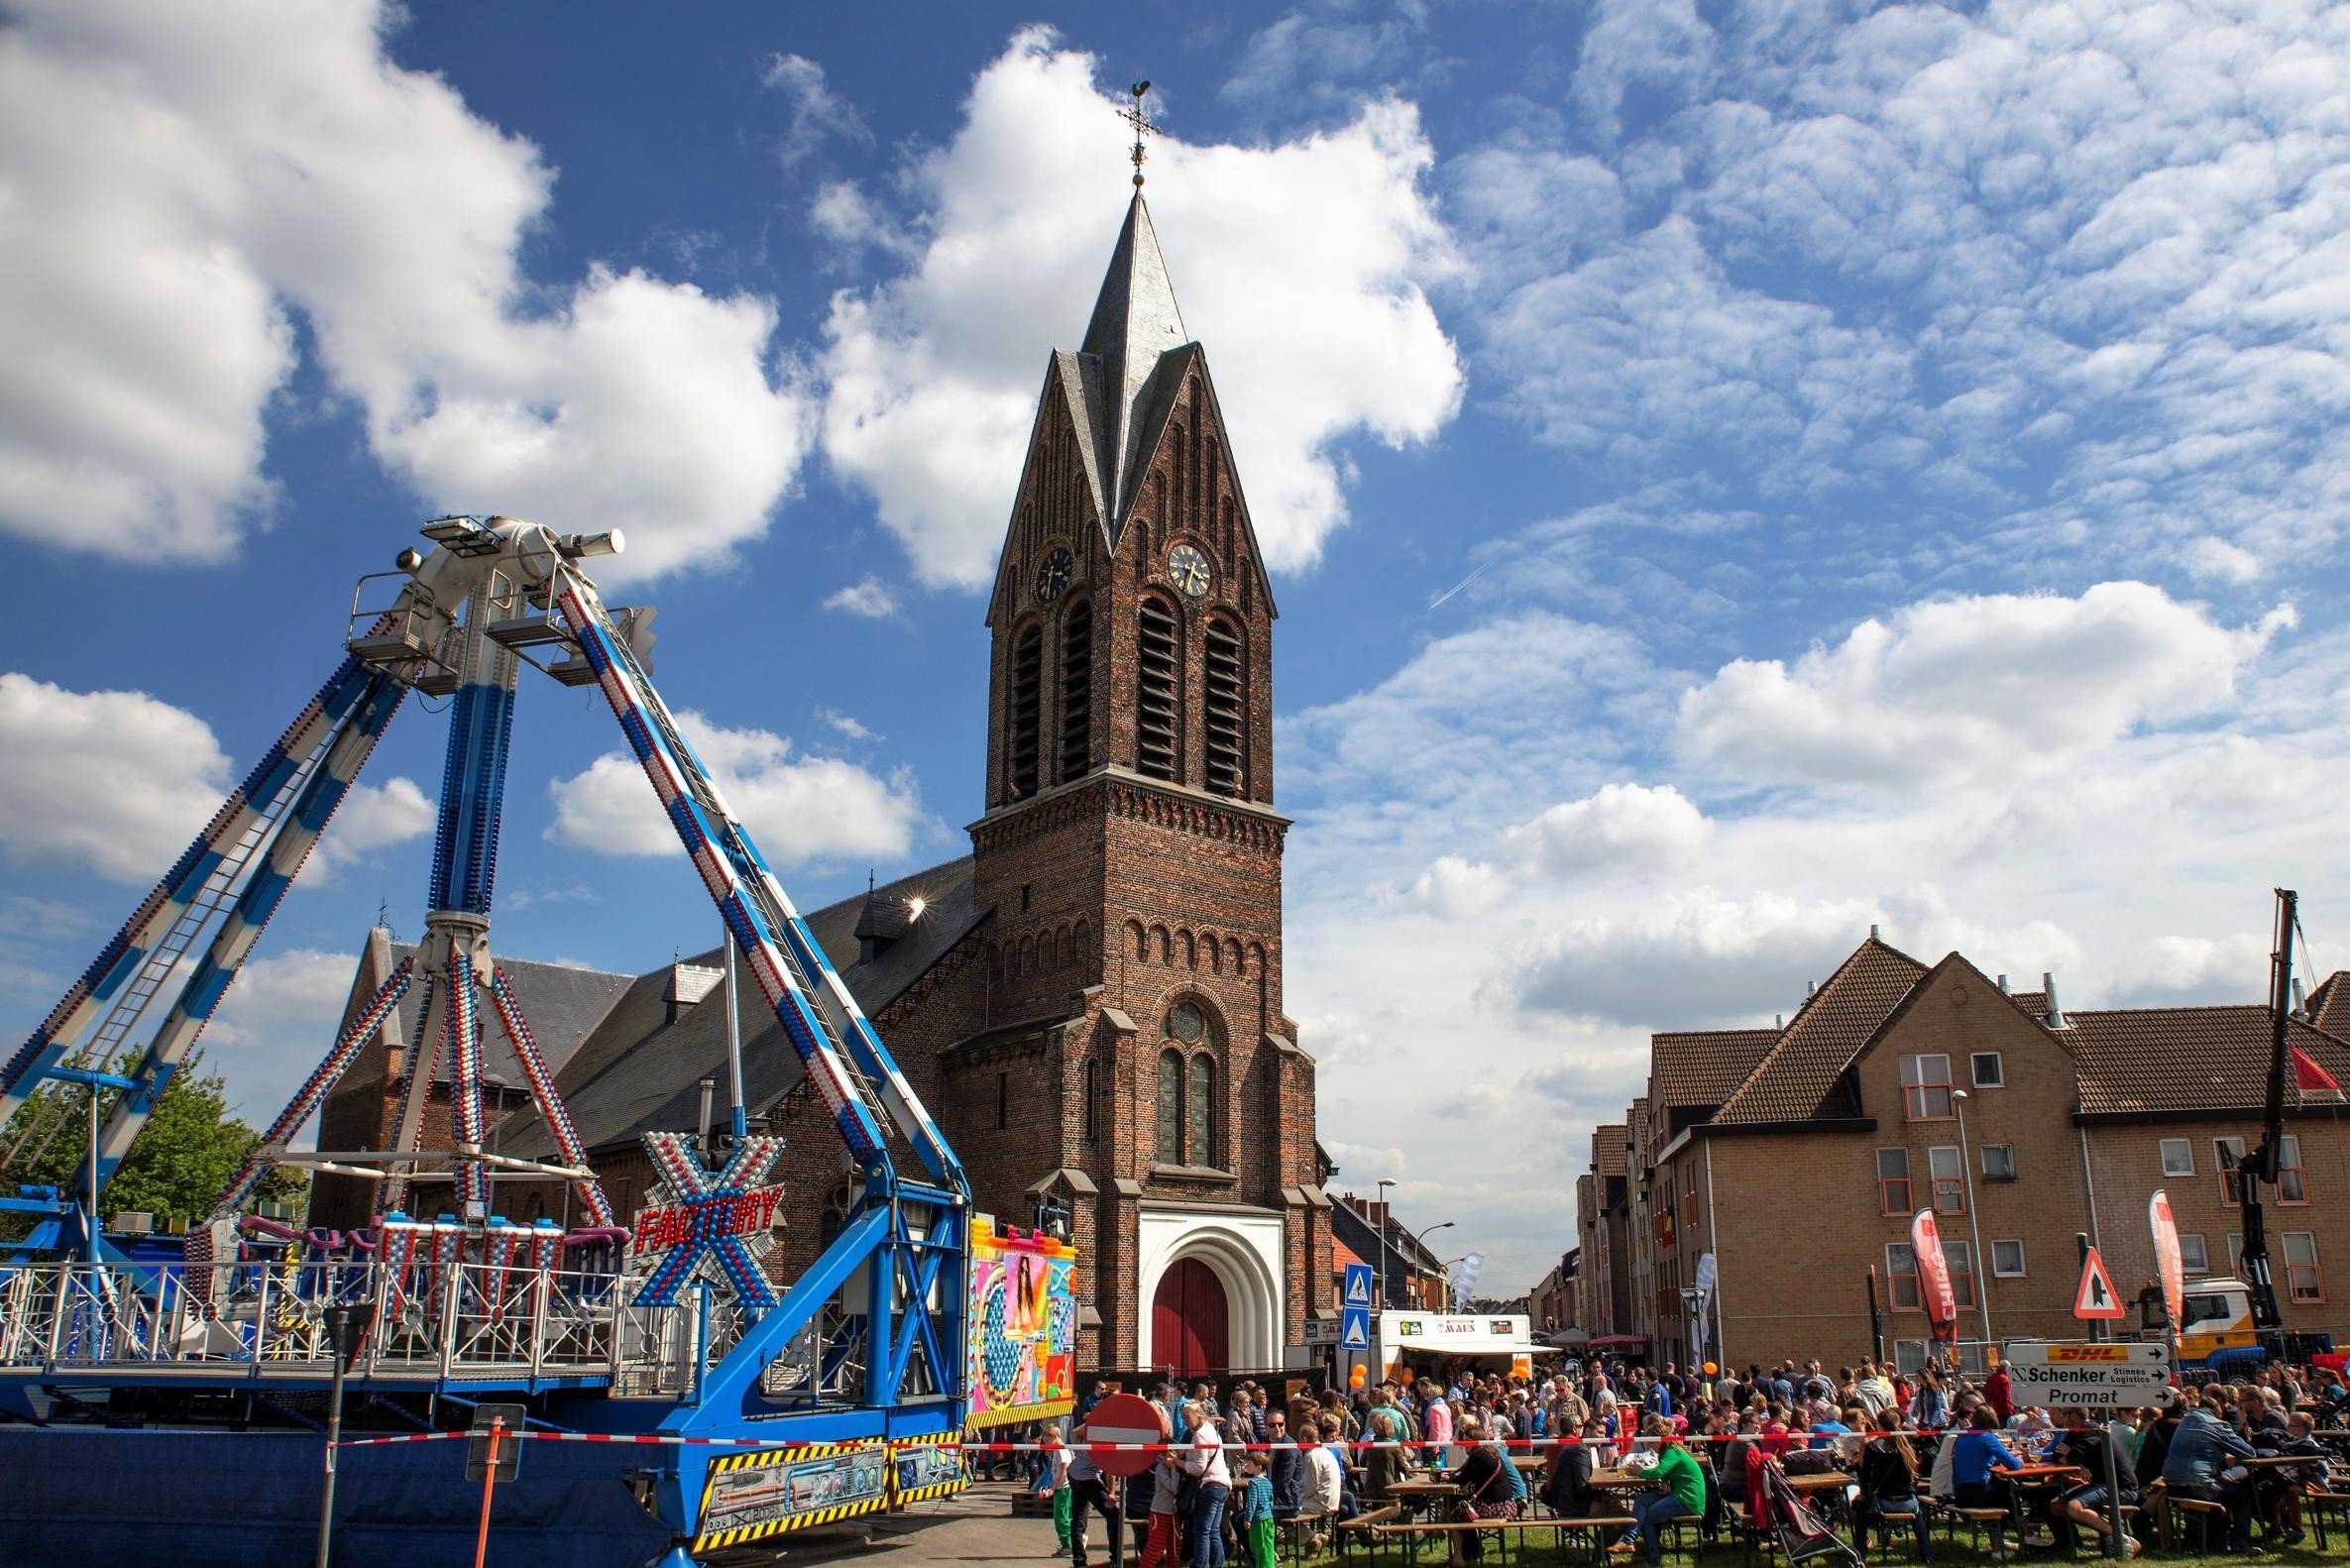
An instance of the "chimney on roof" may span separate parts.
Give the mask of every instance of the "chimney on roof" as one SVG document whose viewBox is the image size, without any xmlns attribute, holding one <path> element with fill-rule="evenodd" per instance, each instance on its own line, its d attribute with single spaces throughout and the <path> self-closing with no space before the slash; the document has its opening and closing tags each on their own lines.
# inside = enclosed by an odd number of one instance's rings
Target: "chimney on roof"
<svg viewBox="0 0 2350 1568">
<path fill-rule="evenodd" d="M 2046 1018 L 2047 1027 L 2053 1030 L 2062 1030 L 2069 1027 L 2060 1006 L 2057 989 L 2052 973 L 2044 971 L 2043 986 L 2046 996 L 2047 1013 Z"/>
<path fill-rule="evenodd" d="M 1817 982 L 1807 980 L 1807 999 L 1816 994 Z"/>
<path fill-rule="evenodd" d="M 1877 923 L 1871 923 L 1869 930 L 1869 939 L 1872 941 L 1880 941 L 1880 929 Z"/>
<path fill-rule="evenodd" d="M 723 982 L 726 973 L 722 967 L 673 962 L 670 979 L 662 998 L 667 1005 L 666 1022 L 673 1025 L 685 1011 L 701 1003 Z"/>
<path fill-rule="evenodd" d="M 2308 1014 L 2306 991 L 2301 977 L 2295 976 L 2291 981 L 2294 1000 L 2294 1015 L 2306 1018 Z"/>
<path fill-rule="evenodd" d="M 1785 1028 L 1783 1014 L 1774 1015 L 1774 1028 L 1782 1030 Z"/>
<path fill-rule="evenodd" d="M 2009 976 L 2005 973 L 2001 973 L 1996 976 L 1996 987 L 2002 995 L 2010 994 Z"/>
</svg>

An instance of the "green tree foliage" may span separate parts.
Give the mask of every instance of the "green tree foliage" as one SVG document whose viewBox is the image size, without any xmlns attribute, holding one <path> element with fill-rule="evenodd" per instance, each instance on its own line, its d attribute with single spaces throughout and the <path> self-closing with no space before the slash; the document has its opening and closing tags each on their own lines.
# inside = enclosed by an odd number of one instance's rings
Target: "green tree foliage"
<svg viewBox="0 0 2350 1568">
<path fill-rule="evenodd" d="M 259 1146 L 259 1134 L 228 1112 L 224 1078 L 202 1070 L 200 1053 L 174 1074 L 136 1143 L 103 1191 L 102 1212 L 148 1211 L 158 1218 L 202 1219 L 243 1161 Z M 86 1160 L 88 1115 L 86 1089 L 57 1084 L 23 1107 L 0 1139 L 0 1148 L 12 1147 L 28 1126 L 56 1129 L 36 1159 L 30 1147 L 8 1174 L 9 1181 L 70 1185 Z M 298 1199 L 307 1193 L 307 1174 L 282 1166 L 272 1172 L 257 1196 L 261 1201 Z M 111 1110 L 116 1093 L 101 1096 L 100 1120 Z"/>
</svg>

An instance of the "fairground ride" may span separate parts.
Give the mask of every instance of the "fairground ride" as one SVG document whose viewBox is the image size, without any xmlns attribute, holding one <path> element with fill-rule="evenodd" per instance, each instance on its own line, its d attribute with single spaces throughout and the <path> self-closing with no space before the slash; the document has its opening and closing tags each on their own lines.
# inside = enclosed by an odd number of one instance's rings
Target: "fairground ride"
<svg viewBox="0 0 2350 1568">
<path fill-rule="evenodd" d="M 647 678 L 650 611 L 608 610 L 581 563 L 620 549 L 619 535 L 573 536 L 504 516 L 445 516 L 354 595 L 346 657 L 0 1073 L 0 1120 L 21 1147 L 83 1115 L 93 1131 L 75 1182 L 0 1199 L 35 1225 L 0 1266 L 0 1439 L 16 1479 L 0 1489 L 0 1533 L 102 1552 L 147 1543 L 184 1565 L 231 1539 L 238 1561 L 272 1561 L 305 1524 L 301 1500 L 269 1497 L 271 1475 L 316 1504 L 318 1440 L 343 1329 L 353 1433 L 404 1433 L 422 1441 L 343 1450 L 347 1523 L 335 1560 L 431 1560 L 442 1496 L 398 1456 L 458 1474 L 451 1444 L 429 1441 L 487 1400 L 519 1401 L 534 1435 L 633 1439 L 623 1448 L 531 1442 L 513 1509 L 530 1517 L 532 1477 L 543 1487 L 531 1562 L 688 1561 L 686 1553 L 875 1506 L 947 1479 L 964 1408 L 971 1193 L 961 1166 Z M 852 1210 L 807 1272 L 778 1291 L 760 1261 L 779 1192 L 764 1183 L 782 1141 L 747 1128 L 736 1056 L 731 1129 L 707 1139 L 681 1129 L 645 1139 L 663 1186 L 634 1224 L 611 1211 L 489 938 L 507 757 L 521 665 L 602 692 L 722 918 L 740 967 L 773 1012 L 862 1181 Z M 105 1231 L 101 1197 L 409 690 L 451 699 L 423 942 L 347 1026 L 178 1256 Z M 418 992 L 413 1054 L 390 1149 L 295 1151 L 289 1143 L 409 991 Z M 375 1224 L 348 1232 L 299 1231 L 244 1211 L 274 1162 L 353 1175 L 378 1182 Z M 558 1155 L 541 1163 L 494 1153 L 483 1100 L 483 1042 L 494 1022 L 511 1046 Z M 572 1189 L 577 1228 L 509 1222 L 492 1196 L 534 1177 Z M 253 1477 L 236 1528 L 196 1528 L 224 1467 Z M 426 1149 L 426 1100 L 446 1076 L 453 1148 Z M 470 1547 L 470 1488 L 445 1488 Z M 173 1533 L 138 1537 L 152 1513 Z M 603 1535 L 563 1546 L 562 1528 Z"/>
</svg>

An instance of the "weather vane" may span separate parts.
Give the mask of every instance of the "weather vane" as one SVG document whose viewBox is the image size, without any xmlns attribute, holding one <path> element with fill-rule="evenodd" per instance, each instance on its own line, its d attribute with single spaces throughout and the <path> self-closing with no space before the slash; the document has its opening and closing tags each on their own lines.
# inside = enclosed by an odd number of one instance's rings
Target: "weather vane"
<svg viewBox="0 0 2350 1568">
<path fill-rule="evenodd" d="M 1138 190 L 1145 184 L 1142 168 L 1146 156 L 1144 137 L 1157 133 L 1158 129 L 1150 120 L 1145 109 L 1145 99 L 1153 84 L 1146 79 L 1134 83 L 1129 90 L 1134 103 L 1120 113 L 1120 118 L 1133 128 L 1134 138 L 1130 156 L 1134 168 L 1133 184 Z"/>
</svg>

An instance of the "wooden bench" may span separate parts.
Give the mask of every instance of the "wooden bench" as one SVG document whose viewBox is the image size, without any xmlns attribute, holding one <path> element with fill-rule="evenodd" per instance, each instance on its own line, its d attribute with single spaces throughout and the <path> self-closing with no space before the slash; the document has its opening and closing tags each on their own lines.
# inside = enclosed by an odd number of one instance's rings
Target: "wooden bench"
<svg viewBox="0 0 2350 1568">
<path fill-rule="evenodd" d="M 1368 1549 L 1372 1533 L 1380 1526 L 1404 1518 L 1400 1504 L 1387 1503 L 1378 1508 L 1366 1511 L 1346 1519 L 1339 1520 L 1333 1525 L 1332 1537 L 1343 1560 L 1352 1546 L 1361 1545 Z"/>
<path fill-rule="evenodd" d="M 2169 1513 L 2175 1517 L 2182 1514 L 2197 1519 L 2198 1530 L 2202 1538 L 2197 1544 L 2198 1551 L 2207 1548 L 2211 1527 L 2215 1519 L 2225 1528 L 2232 1527 L 2228 1507 L 2216 1502 L 2180 1496 L 2168 1496 L 2165 1501 Z M 2166 1524 L 2161 1530 L 2164 1549 L 2173 1549 L 2173 1536 L 2178 1532 L 2175 1524 Z"/>
<path fill-rule="evenodd" d="M 2350 1533 L 2350 1493 L 2327 1490 L 2302 1491 L 2300 1499 L 2303 1516 L 2314 1524 L 2320 1552 L 2329 1549 L 2326 1522 L 2329 1512 L 2342 1515 L 2346 1535 Z"/>
<path fill-rule="evenodd" d="M 1637 1521 L 1628 1515 L 1585 1516 L 1581 1517 L 1552 1515 L 1537 1519 L 1490 1520 L 1381 1524 L 1372 1533 L 1382 1538 L 1394 1537 L 1403 1542 L 1408 1560 L 1416 1561 L 1419 1542 L 1429 1538 L 1445 1539 L 1457 1534 L 1492 1533 L 1503 1546 L 1503 1561 L 1507 1561 L 1512 1540 L 1521 1548 L 1527 1531 L 1551 1531 L 1563 1548 L 1570 1533 L 1590 1532 L 1594 1563 L 1605 1560 L 1609 1535 L 1635 1527 Z"/>
</svg>

